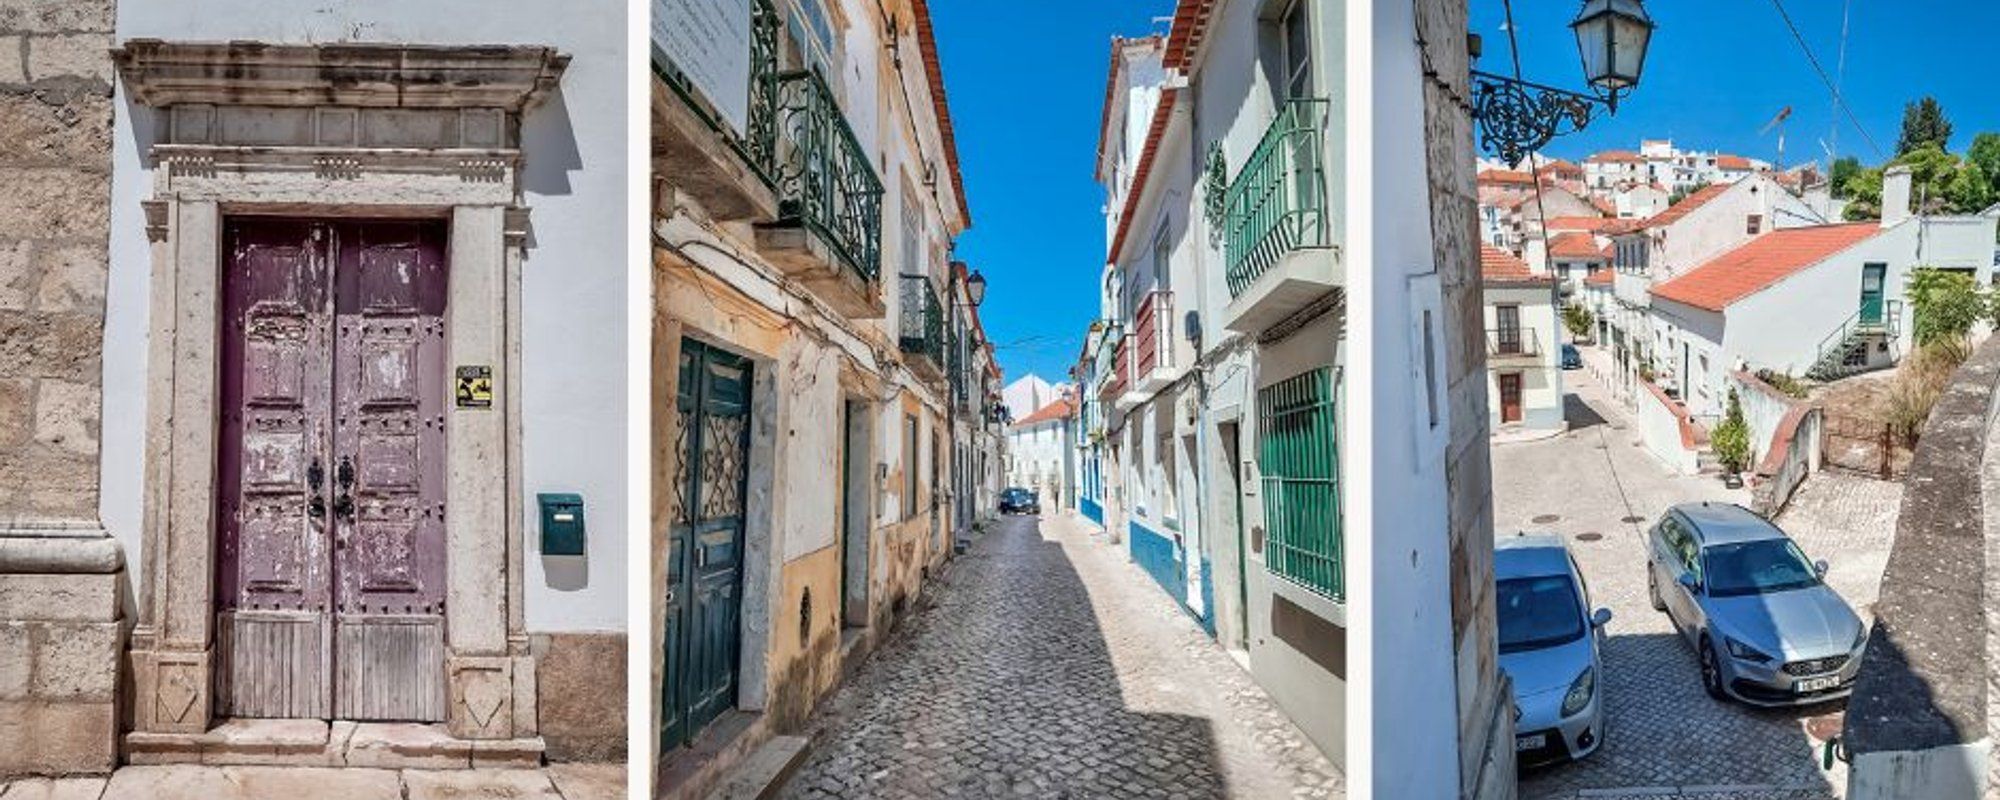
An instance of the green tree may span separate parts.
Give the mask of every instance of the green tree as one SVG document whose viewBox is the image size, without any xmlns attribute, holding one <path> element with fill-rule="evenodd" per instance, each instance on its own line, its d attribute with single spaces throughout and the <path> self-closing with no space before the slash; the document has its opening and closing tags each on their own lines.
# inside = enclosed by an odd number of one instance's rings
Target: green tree
<svg viewBox="0 0 2000 800">
<path fill-rule="evenodd" d="M 1966 160 L 1960 164 L 1945 189 L 1945 194 L 1951 213 L 1971 214 L 1980 212 L 1992 204 L 1994 189 L 1989 173 L 1977 162 Z"/>
<path fill-rule="evenodd" d="M 1688 186 L 1675 189 L 1671 192 L 1668 203 L 1670 207 L 1677 204 L 1688 196 L 1711 185 L 1705 181 Z"/>
<path fill-rule="evenodd" d="M 1991 183 L 1993 195 L 2000 198 L 2000 133 L 1984 132 L 1976 135 L 1966 153 L 1966 160 L 1979 166 Z"/>
<path fill-rule="evenodd" d="M 1586 339 L 1590 338 L 1595 322 L 1593 316 L 1588 309 L 1580 304 L 1573 303 L 1563 306 L 1563 323 L 1565 327 L 1571 334 L 1573 339 Z"/>
<path fill-rule="evenodd" d="M 1710 444 L 1728 474 L 1740 473 L 1748 464 L 1750 454 L 1749 429 L 1736 391 L 1732 388 L 1728 395 L 1726 411 L 1723 421 L 1711 432 Z"/>
<path fill-rule="evenodd" d="M 1858 158 L 1850 156 L 1835 160 L 1831 165 L 1829 172 L 1828 179 L 1830 190 L 1834 197 L 1844 199 L 1848 197 L 1846 186 L 1847 181 L 1865 169 Z"/>
<path fill-rule="evenodd" d="M 1849 201 L 1844 214 L 1847 220 L 1853 221 L 1879 219 L 1880 215 L 1883 171 L 1878 168 L 1867 168 L 1851 174 L 1842 185 L 1843 194 Z"/>
<path fill-rule="evenodd" d="M 1941 151 L 1946 148 L 1952 133 L 1952 127 L 1936 99 L 1928 95 L 1915 102 L 1906 104 L 1901 133 L 1895 151 L 1900 156 L 1929 145 L 1934 146 Z"/>
<path fill-rule="evenodd" d="M 1902 155 L 1892 161 L 1892 165 L 1910 167 L 1912 181 L 1911 188 L 1913 209 L 1921 213 L 1944 213 L 1950 211 L 1950 190 L 1960 165 L 1960 158 L 1934 146 L 1926 145 Z"/>
<path fill-rule="evenodd" d="M 1962 343 L 1975 323 L 1992 315 L 1988 299 L 1981 294 L 1970 272 L 1920 268 L 1912 273 L 1906 292 L 1913 312 L 1912 331 L 1918 346 Z"/>
</svg>

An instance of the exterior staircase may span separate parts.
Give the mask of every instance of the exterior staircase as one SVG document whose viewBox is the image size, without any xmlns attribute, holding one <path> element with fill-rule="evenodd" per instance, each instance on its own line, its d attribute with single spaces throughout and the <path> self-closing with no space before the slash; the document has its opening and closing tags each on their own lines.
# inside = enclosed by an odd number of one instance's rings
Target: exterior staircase
<svg viewBox="0 0 2000 800">
<path fill-rule="evenodd" d="M 1871 352 L 1881 343 L 1894 340 L 1898 336 L 1901 308 L 1901 302 L 1889 301 L 1879 320 L 1862 321 L 1859 310 L 1818 344 L 1814 361 L 1806 372 L 1806 377 L 1816 381 L 1827 382 L 1892 365 L 1895 360 L 1893 354 L 1885 362 L 1871 358 Z"/>
</svg>

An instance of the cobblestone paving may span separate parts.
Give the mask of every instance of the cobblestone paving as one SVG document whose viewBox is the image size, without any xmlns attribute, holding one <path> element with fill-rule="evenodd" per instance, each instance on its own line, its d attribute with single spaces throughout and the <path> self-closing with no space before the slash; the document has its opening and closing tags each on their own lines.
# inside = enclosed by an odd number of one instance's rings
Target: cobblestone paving
<svg viewBox="0 0 2000 800">
<path fill-rule="evenodd" d="M 959 559 L 923 608 L 836 695 L 814 724 L 812 754 L 782 795 L 791 798 L 1344 798 L 1342 778 L 1235 663 L 1115 548 L 1093 539 L 1073 517 L 1044 519 L 1018 517 L 1002 520 Z"/>
<path fill-rule="evenodd" d="M 1549 441 L 1495 446 L 1496 530 L 1553 530 L 1569 537 L 1596 604 L 1614 611 L 1604 648 L 1607 736 L 1600 750 L 1582 762 L 1526 771 L 1521 777 L 1522 798 L 1625 797 L 1771 798 L 1775 800 L 1839 797 L 1845 786 L 1844 764 L 1826 772 L 1819 767 L 1821 741 L 1808 732 L 1807 723 L 1842 711 L 1840 702 L 1787 710 L 1761 710 L 1712 700 L 1701 690 L 1694 653 L 1647 602 L 1641 534 L 1672 503 L 1706 500 L 1748 503 L 1747 491 L 1728 490 L 1713 476 L 1673 476 L 1639 445 L 1637 427 L 1591 380 L 1573 377 L 1572 431 Z M 1900 499 L 1900 485 L 1825 471 L 1809 479 L 1778 521 L 1811 557 L 1830 561 L 1829 583 L 1867 619 L 1878 592 Z M 1596 542 L 1577 538 L 1588 532 L 1602 535 Z"/>
</svg>

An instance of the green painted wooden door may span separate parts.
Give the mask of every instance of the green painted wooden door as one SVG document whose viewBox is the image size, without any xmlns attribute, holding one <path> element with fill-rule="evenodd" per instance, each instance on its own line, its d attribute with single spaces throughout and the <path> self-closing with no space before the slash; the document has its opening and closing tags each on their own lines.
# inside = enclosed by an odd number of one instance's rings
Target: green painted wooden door
<svg viewBox="0 0 2000 800">
<path fill-rule="evenodd" d="M 1871 263 L 1864 265 L 1862 276 L 1862 286 L 1859 315 L 1860 323 L 1866 325 L 1879 325 L 1883 322 L 1885 264 Z"/>
<path fill-rule="evenodd" d="M 733 707 L 738 683 L 742 565 L 752 367 L 749 361 L 693 340 L 682 341 L 676 409 L 679 423 L 674 453 L 678 483 L 668 509 L 668 555 L 665 588 L 666 628 L 665 633 L 666 665 L 663 692 L 663 746 L 671 748 L 692 741 L 711 720 Z"/>
</svg>

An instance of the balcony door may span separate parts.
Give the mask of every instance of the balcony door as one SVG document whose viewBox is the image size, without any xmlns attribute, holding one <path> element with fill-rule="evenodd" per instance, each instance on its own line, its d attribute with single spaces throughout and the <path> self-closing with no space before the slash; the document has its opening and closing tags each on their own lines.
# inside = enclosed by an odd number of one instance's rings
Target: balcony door
<svg viewBox="0 0 2000 800">
<path fill-rule="evenodd" d="M 1520 326 L 1520 313 L 1518 305 L 1500 305 L 1495 307 L 1496 328 L 1495 335 L 1495 350 L 1499 355 L 1513 355 L 1522 353 L 1522 332 Z"/>
</svg>

